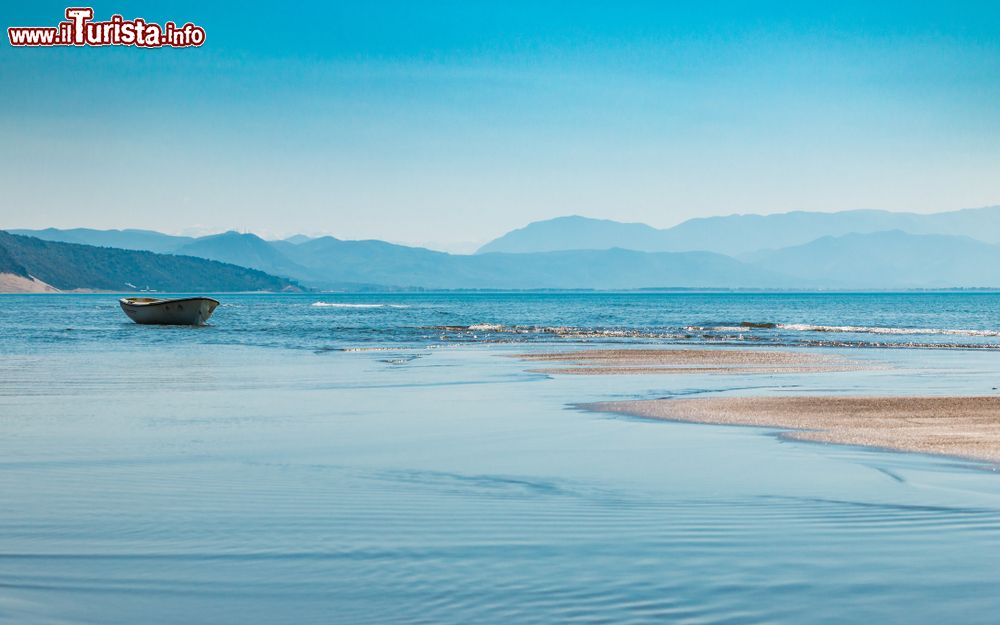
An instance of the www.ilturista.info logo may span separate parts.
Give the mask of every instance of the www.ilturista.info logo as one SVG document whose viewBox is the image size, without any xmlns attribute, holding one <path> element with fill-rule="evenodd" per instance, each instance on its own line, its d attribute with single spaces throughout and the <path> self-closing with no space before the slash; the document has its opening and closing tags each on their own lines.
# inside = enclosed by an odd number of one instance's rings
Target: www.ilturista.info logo
<svg viewBox="0 0 1000 625">
<path fill-rule="evenodd" d="M 206 35 L 204 29 L 189 22 L 180 27 L 170 20 L 163 25 L 147 22 L 141 18 L 126 20 L 116 13 L 106 22 L 93 22 L 94 10 L 88 7 L 72 7 L 65 10 L 66 20 L 53 27 L 8 27 L 10 45 L 21 47 L 50 46 L 105 46 L 114 45 L 152 48 L 163 47 L 197 47 L 205 43 Z"/>
</svg>

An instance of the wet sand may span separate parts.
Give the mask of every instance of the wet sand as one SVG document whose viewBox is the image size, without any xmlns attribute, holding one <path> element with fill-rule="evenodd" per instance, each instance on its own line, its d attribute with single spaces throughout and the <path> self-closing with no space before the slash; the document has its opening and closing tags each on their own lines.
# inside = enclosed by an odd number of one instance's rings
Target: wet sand
<svg viewBox="0 0 1000 625">
<path fill-rule="evenodd" d="M 611 374 L 740 374 L 814 373 L 859 370 L 863 365 L 839 357 L 787 351 L 720 349 L 602 349 L 570 352 L 521 354 L 517 356 L 526 361 L 552 363 L 558 366 L 533 370 L 541 373 L 586 375 Z"/>
<path fill-rule="evenodd" d="M 584 405 L 589 410 L 621 413 L 648 418 L 714 424 L 788 428 L 783 436 L 794 439 L 856 445 L 903 451 L 945 455 L 1000 463 L 1000 396 L 948 397 L 876 397 L 798 396 L 794 397 L 761 397 L 674 399 L 610 402 Z"/>
</svg>

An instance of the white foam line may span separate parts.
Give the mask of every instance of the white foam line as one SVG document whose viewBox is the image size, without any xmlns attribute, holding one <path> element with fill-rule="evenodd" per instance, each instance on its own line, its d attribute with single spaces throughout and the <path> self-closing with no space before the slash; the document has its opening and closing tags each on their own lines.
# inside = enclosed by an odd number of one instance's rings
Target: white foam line
<svg viewBox="0 0 1000 625">
<path fill-rule="evenodd" d="M 996 337 L 1000 336 L 1000 331 L 992 330 L 947 329 L 939 328 L 903 328 L 859 326 L 831 326 L 804 324 L 779 324 L 778 327 L 782 329 L 798 331 L 881 334 L 896 335 L 948 335 Z"/>
<path fill-rule="evenodd" d="M 356 309 L 391 308 L 407 308 L 410 306 L 398 304 L 370 303 L 346 303 L 324 302 L 315 302 L 310 305 L 316 307 L 343 308 L 352 309 Z"/>
</svg>

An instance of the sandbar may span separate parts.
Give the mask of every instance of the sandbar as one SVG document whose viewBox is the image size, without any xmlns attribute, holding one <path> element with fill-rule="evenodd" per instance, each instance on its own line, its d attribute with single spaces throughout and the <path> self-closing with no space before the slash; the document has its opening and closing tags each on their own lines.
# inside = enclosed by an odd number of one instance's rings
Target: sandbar
<svg viewBox="0 0 1000 625">
<path fill-rule="evenodd" d="M 549 353 L 527 353 L 516 356 L 526 361 L 551 363 L 557 365 L 533 370 L 538 373 L 588 375 L 611 374 L 749 374 L 814 373 L 858 370 L 869 366 L 835 356 L 810 353 L 768 350 L 724 349 L 675 349 L 604 349 Z"/>
<path fill-rule="evenodd" d="M 902 397 L 816 396 L 791 396 L 773 397 L 756 396 L 622 401 L 588 404 L 582 407 L 596 411 L 622 413 L 647 418 L 713 424 L 738 425 L 787 429 L 783 436 L 794 439 L 854 445 L 910 452 L 944 455 L 1000 463 L 1000 396 Z"/>
</svg>

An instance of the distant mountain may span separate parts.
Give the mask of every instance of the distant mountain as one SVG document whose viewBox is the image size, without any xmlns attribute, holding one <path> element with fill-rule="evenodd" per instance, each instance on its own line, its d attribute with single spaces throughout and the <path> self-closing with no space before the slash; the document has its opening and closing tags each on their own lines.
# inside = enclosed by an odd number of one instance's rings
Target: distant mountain
<svg viewBox="0 0 1000 625">
<path fill-rule="evenodd" d="M 233 231 L 223 233 L 199 238 L 177 249 L 175 253 L 220 261 L 256 269 L 272 274 L 300 279 L 312 277 L 308 270 L 292 261 L 282 252 L 294 250 L 294 243 L 268 242 L 253 234 L 243 234 Z"/>
<path fill-rule="evenodd" d="M 571 250 L 595 250 L 617 248 L 645 251 L 674 251 L 666 248 L 662 231 L 641 223 L 627 223 L 576 216 L 565 216 L 544 221 L 534 222 L 524 227 L 510 232 L 482 246 L 476 253 L 526 253 Z"/>
<path fill-rule="evenodd" d="M 785 288 L 809 283 L 791 280 L 780 274 L 752 267 L 726 256 L 708 252 L 650 253 L 615 248 L 608 250 L 584 250 L 549 252 L 533 254 L 488 254 L 458 257 L 466 260 L 470 267 L 490 271 L 498 282 L 507 282 L 513 289 L 516 282 L 534 284 L 538 287 L 618 289 L 665 288 Z"/>
<path fill-rule="evenodd" d="M 452 288 L 445 283 L 456 284 L 461 283 L 460 271 L 451 255 L 422 248 L 415 248 L 392 244 L 376 240 L 347 241 L 325 236 L 296 245 L 284 251 L 294 262 L 308 269 L 312 275 L 320 275 L 319 284 L 367 283 L 397 287 Z M 479 276 L 483 288 L 492 288 L 485 276 Z"/>
<path fill-rule="evenodd" d="M 160 253 L 175 253 L 183 247 L 201 240 L 220 236 L 214 235 L 196 237 L 169 235 L 154 231 L 137 229 L 107 230 L 100 230 L 85 228 L 62 229 L 47 228 L 45 229 L 7 229 L 9 233 L 39 238 L 45 240 L 127 249 L 152 251 Z M 299 244 L 313 239 L 300 233 L 278 241 L 270 241 L 270 243 L 279 243 Z M 238 234 L 232 231 L 223 234 Z"/>
<path fill-rule="evenodd" d="M 298 290 L 298 286 L 288 280 L 234 265 L 187 256 L 157 254 L 152 252 L 118 249 L 43 240 L 0 231 L 0 274 L 27 279 L 33 278 L 61 290 L 87 289 L 126 292 L 146 288 L 171 292 L 276 291 Z"/>
<path fill-rule="evenodd" d="M 742 287 L 779 288 L 793 285 L 786 277 L 744 264 L 728 257 L 709 253 L 669 253 L 651 254 L 619 249 L 596 251 L 577 251 L 531 254 L 506 254 L 456 255 L 374 241 L 342 241 L 329 236 L 298 245 L 294 260 L 314 273 L 323 275 L 321 280 L 307 283 L 320 288 L 330 285 L 353 283 L 379 284 L 396 287 L 496 289 L 532 289 L 545 288 L 568 289 L 625 289 L 667 287 Z"/>
<path fill-rule="evenodd" d="M 252 234 L 227 232 L 192 240 L 178 248 L 178 253 L 242 266 L 289 278 L 314 288 L 351 290 L 385 288 L 458 289 L 623 289 L 669 287 L 692 288 L 779 288 L 797 286 L 801 283 L 721 255 L 701 252 L 649 254 L 621 249 L 530 254 L 502 254 L 456 255 L 373 240 L 347 241 L 327 236 L 296 243 L 286 241 L 266 241 Z M 141 287 L 146 283 L 126 280 Z"/>
<path fill-rule="evenodd" d="M 967 236 L 987 243 L 1000 243 L 1000 206 L 928 214 L 902 213 L 873 210 L 857 210 L 832 213 L 798 212 L 761 216 L 757 215 L 745 215 L 692 219 L 667 230 L 674 249 L 708 249 L 733 256 L 764 249 L 773 249 L 803 244 L 822 237 L 881 232 L 897 230 L 912 234 L 929 234 Z"/>
<path fill-rule="evenodd" d="M 174 236 L 148 230 L 129 229 L 119 230 L 97 230 L 85 228 L 79 228 L 63 230 L 51 228 L 40 230 L 13 229 L 6 231 L 12 234 L 30 236 L 45 240 L 133 250 L 142 250 L 160 253 L 172 253 L 181 247 L 194 241 L 193 237 Z"/>
<path fill-rule="evenodd" d="M 1000 247 L 962 236 L 942 235 L 917 235 L 895 231 L 823 237 L 807 244 L 753 254 L 746 257 L 754 266 L 766 271 L 777 272 L 797 278 L 821 281 L 831 287 L 879 289 L 894 288 L 1000 287 Z"/>
<path fill-rule="evenodd" d="M 312 288 L 341 290 L 404 289 L 593 289 L 682 288 L 889 288 L 1000 287 L 1000 246 L 977 239 L 997 239 L 995 223 L 1000 207 L 927 215 L 858 211 L 835 214 L 801 213 L 767 216 L 738 216 L 692 220 L 666 231 L 639 225 L 573 217 L 532 224 L 495 242 L 497 247 L 526 250 L 547 240 L 595 247 L 605 240 L 615 245 L 608 249 L 575 249 L 540 252 L 452 254 L 374 240 L 352 241 L 328 236 L 299 241 L 266 241 L 255 235 L 230 232 L 190 240 L 176 249 L 178 253 L 237 265 L 288 278 Z M 905 222 L 910 229 L 968 230 L 981 225 L 976 237 L 952 234 L 914 234 L 898 229 L 819 236 L 786 246 L 779 243 L 808 236 L 817 229 L 874 228 L 886 222 Z M 671 244 L 683 248 L 693 247 L 699 239 L 718 248 L 757 246 L 736 258 L 708 251 L 649 252 L 623 248 Z M 45 231 L 54 236 L 69 236 L 57 231 Z M 164 241 L 145 233 L 149 241 Z M 18 259 L 0 260 L 12 266 Z"/>
<path fill-rule="evenodd" d="M 506 234 L 480 248 L 479 253 L 496 252 L 521 253 L 577 249 L 608 249 L 616 247 L 645 251 L 708 251 L 735 256 L 764 249 L 774 249 L 803 244 L 821 237 L 898 230 L 914 234 L 937 234 L 967 236 L 989 243 L 1000 243 L 1000 206 L 928 214 L 902 213 L 873 210 L 858 210 L 833 213 L 795 212 L 770 215 L 737 215 L 692 219 L 671 228 L 660 230 L 641 224 L 631 224 L 573 216 L 537 222 Z"/>
</svg>

